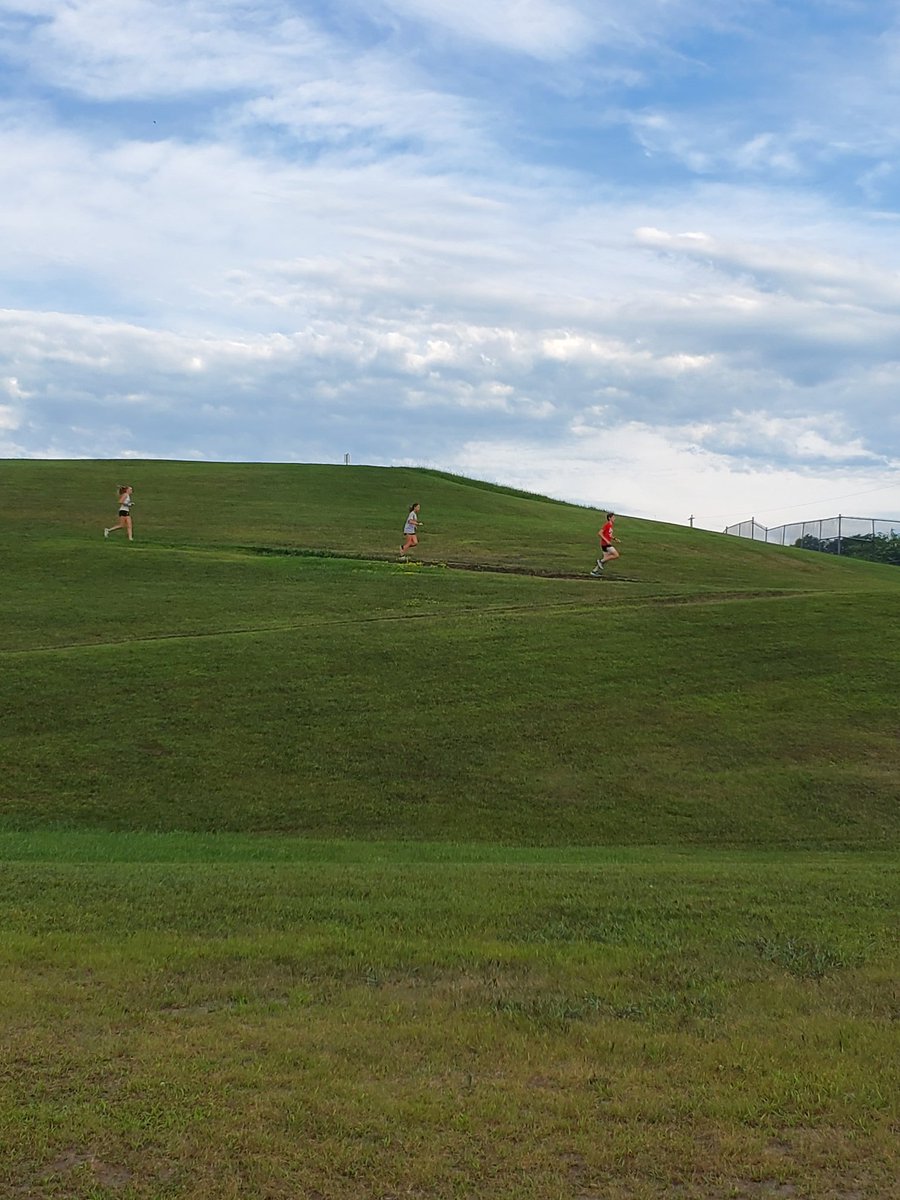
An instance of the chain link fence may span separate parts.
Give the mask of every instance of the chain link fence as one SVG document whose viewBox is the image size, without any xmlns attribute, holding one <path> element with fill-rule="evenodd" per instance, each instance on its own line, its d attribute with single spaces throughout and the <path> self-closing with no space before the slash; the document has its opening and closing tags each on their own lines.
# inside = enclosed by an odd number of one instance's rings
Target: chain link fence
<svg viewBox="0 0 900 1200">
<path fill-rule="evenodd" d="M 830 518 L 792 523 L 774 527 L 767 527 L 759 523 L 753 518 L 728 527 L 723 531 L 728 534 L 785 546 L 794 546 L 840 554 L 844 543 L 851 539 L 900 538 L 900 518 L 893 520 L 838 515 Z"/>
</svg>

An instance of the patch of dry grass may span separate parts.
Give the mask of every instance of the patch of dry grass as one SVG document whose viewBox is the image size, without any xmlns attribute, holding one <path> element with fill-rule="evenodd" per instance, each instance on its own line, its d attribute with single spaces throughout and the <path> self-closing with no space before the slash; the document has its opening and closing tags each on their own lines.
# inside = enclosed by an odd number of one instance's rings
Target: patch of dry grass
<svg viewBox="0 0 900 1200">
<path fill-rule="evenodd" d="M 671 1196 L 702 1200 L 793 1196 L 821 1200 L 890 1197 L 896 1164 L 897 1088 L 891 1049 L 896 1019 L 896 948 L 887 915 L 896 904 L 896 879 L 884 861 L 853 857 L 627 854 L 578 852 L 581 861 L 498 863 L 447 859 L 415 865 L 413 848 L 358 847 L 356 864 L 308 861 L 204 863 L 199 838 L 196 863 L 115 863 L 113 834 L 100 864 L 38 864 L 33 861 L 4 867 L 3 1056 L 0 1071 L 0 1187 L 4 1196 L 195 1200 L 510 1197 L 598 1200 Z M 166 839 L 147 839 L 146 850 L 164 858 Z M 816 940 L 828 954 L 789 953 Z"/>
</svg>

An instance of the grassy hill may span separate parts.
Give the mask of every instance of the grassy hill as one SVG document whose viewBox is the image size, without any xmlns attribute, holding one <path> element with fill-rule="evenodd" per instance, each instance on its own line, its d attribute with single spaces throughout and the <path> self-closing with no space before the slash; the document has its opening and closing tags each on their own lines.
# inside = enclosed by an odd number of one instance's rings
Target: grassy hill
<svg viewBox="0 0 900 1200">
<path fill-rule="evenodd" d="M 268 464 L 5 460 L 0 466 L 0 533 L 82 541 L 96 538 L 101 527 L 114 521 L 116 486 L 126 481 L 135 487 L 135 521 L 141 543 L 158 547 L 175 546 L 193 550 L 232 547 L 390 557 L 394 556 L 409 503 L 422 502 L 422 559 L 544 571 L 581 572 L 593 567 L 599 511 L 425 469 Z M 866 580 L 873 587 L 897 585 L 874 565 L 847 560 L 824 560 L 816 555 L 662 523 L 622 519 L 619 523 L 625 554 L 621 574 L 666 588 L 787 587 L 838 589 Z"/>
<path fill-rule="evenodd" d="M 431 471 L 142 462 L 116 463 L 0 463 L 0 754 L 0 1195 L 42 1200 L 663 1200 L 887 1200 L 896 1190 L 897 843 L 898 571 L 621 517 L 622 561 L 601 581 L 591 579 L 598 513 Z M 102 539 L 120 481 L 135 485 L 136 543 Z M 395 562 L 400 523 L 411 500 L 423 504 L 422 566 Z"/>
<path fill-rule="evenodd" d="M 124 464 L 15 461 L 1 467 L 0 536 L 9 583 L 0 599 L 5 772 L 0 788 L 0 817 L 8 827 L 67 826 L 300 833 L 304 835 L 583 844 L 868 846 L 898 841 L 896 702 L 900 649 L 883 634 L 897 612 L 900 576 L 893 568 L 761 545 L 685 528 L 619 518 L 622 558 L 601 582 L 589 578 L 599 517 L 592 511 L 425 471 L 313 466 L 128 463 L 135 490 L 135 544 L 101 539 Z M 412 499 L 423 503 L 422 559 L 576 576 L 560 578 L 396 564 L 399 523 Z"/>
</svg>

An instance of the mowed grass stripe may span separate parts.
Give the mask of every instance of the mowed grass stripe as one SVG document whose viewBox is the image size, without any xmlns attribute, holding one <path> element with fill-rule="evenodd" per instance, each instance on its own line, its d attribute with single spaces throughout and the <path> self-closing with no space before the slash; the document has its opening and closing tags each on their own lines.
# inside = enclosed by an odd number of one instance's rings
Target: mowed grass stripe
<svg viewBox="0 0 900 1200">
<path fill-rule="evenodd" d="M 664 863 L 680 874 L 713 874 L 720 870 L 753 872 L 758 866 L 792 870 L 794 865 L 823 876 L 834 869 L 869 870 L 876 879 L 881 875 L 900 880 L 900 863 L 891 849 L 857 851 L 841 849 L 832 851 L 698 848 L 690 847 L 589 845 L 571 846 L 502 845 L 493 843 L 326 839 L 217 832 L 168 832 L 38 829 L 23 831 L 0 829 L 0 862 L 44 862 L 56 865 L 117 863 L 237 865 L 248 864 L 387 866 L 446 864 L 457 867 L 486 865 L 509 870 L 528 870 L 534 867 L 605 869 L 639 863 L 643 870 Z"/>
<path fill-rule="evenodd" d="M 816 595 L 777 605 L 758 601 L 546 613 L 540 619 L 487 611 L 439 621 L 351 623 L 292 632 L 159 642 L 22 657 L 0 682 L 11 717 L 3 732 L 9 769 L 0 784 L 6 824 L 248 830 L 325 836 L 537 842 L 769 845 L 896 845 L 898 838 L 896 705 L 887 681 L 897 676 L 899 647 L 836 637 L 835 631 L 881 619 L 879 598 Z M 46 712 L 65 713 L 65 721 L 46 722 Z"/>
<path fill-rule="evenodd" d="M 125 637 L 103 641 L 64 642 L 47 645 L 0 649 L 0 657 L 74 650 L 111 648 L 174 640 L 239 637 L 260 634 L 278 634 L 335 627 L 399 621 L 426 621 L 478 619 L 499 615 L 514 617 L 539 618 L 561 612 L 598 613 L 598 607 L 618 609 L 659 605 L 707 605 L 795 599 L 818 594 L 792 591 L 767 591 L 704 593 L 698 595 L 650 596 L 637 600 L 591 596 L 590 601 L 575 599 L 547 599 L 515 604 L 494 604 L 449 608 L 441 612 L 423 611 L 388 614 L 380 613 L 332 619 L 311 619 L 280 624 L 174 632 L 150 635 Z M 597 585 L 592 582 L 586 586 L 592 590 Z"/>
</svg>

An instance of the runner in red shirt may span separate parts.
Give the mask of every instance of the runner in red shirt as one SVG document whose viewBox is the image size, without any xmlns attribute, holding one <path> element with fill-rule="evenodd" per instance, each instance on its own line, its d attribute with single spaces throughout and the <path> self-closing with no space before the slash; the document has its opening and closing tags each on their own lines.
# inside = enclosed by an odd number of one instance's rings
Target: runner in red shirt
<svg viewBox="0 0 900 1200">
<path fill-rule="evenodd" d="M 597 561 L 596 568 L 590 572 L 593 576 L 600 576 L 603 572 L 604 564 L 608 561 L 617 559 L 620 555 L 614 544 L 618 540 L 614 534 L 614 527 L 615 513 L 609 512 L 606 516 L 606 522 L 598 533 L 601 550 L 601 556 Z"/>
</svg>

